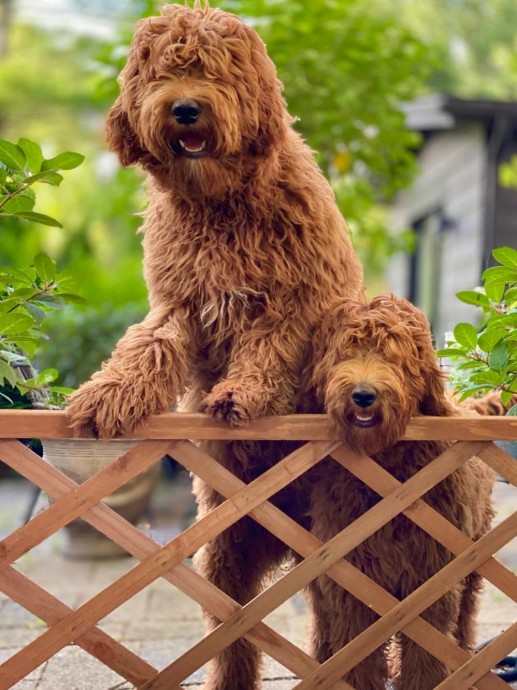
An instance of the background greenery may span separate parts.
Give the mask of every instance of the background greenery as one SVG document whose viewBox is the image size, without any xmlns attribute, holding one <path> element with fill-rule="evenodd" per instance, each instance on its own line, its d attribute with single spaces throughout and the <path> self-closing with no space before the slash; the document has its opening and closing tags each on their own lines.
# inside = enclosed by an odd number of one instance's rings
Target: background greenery
<svg viewBox="0 0 517 690">
<path fill-rule="evenodd" d="M 366 266 L 369 284 L 375 292 L 386 257 L 392 252 L 411 248 L 411 234 L 397 235 L 397 245 L 387 231 L 386 204 L 394 193 L 409 183 L 415 171 L 414 151 L 419 140 L 405 129 L 400 104 L 424 92 L 438 90 L 471 97 L 515 98 L 517 86 L 517 4 L 512 0 L 374 0 L 282 0 L 221 0 L 219 6 L 247 18 L 264 37 L 285 87 L 290 112 L 299 118 L 297 126 L 317 153 L 322 168 L 334 184 L 340 206 L 351 227 L 354 242 Z M 13 15 L 0 29 L 0 138 L 16 142 L 21 137 L 39 141 L 47 158 L 67 149 L 85 154 L 85 163 L 68 173 L 58 194 L 50 185 L 38 194 L 38 209 L 61 220 L 64 228 L 42 227 L 15 219 L 0 219 L 0 264 L 24 267 L 43 250 L 74 277 L 77 289 L 85 301 L 84 306 L 69 305 L 62 312 L 47 319 L 48 343 L 39 349 L 39 366 L 60 369 L 65 384 L 74 386 L 96 369 L 128 325 L 146 312 L 146 293 L 142 278 L 138 212 L 145 206 L 142 179 L 137 170 L 120 170 L 104 145 L 103 120 L 117 93 L 116 76 L 124 62 L 128 43 L 137 17 L 156 13 L 158 4 L 149 0 L 68 2 L 67 26 L 60 25 L 60 15 L 49 0 L 45 17 L 36 1 L 24 0 L 24 15 Z M 87 34 L 77 29 L 85 24 L 93 29 Z"/>
</svg>

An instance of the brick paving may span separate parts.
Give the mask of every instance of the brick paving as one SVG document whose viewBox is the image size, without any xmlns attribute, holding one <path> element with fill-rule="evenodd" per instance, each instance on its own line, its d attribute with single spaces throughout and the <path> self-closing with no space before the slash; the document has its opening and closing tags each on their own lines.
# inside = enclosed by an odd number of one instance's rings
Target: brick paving
<svg viewBox="0 0 517 690">
<path fill-rule="evenodd" d="M 199 607 L 165 580 L 158 580 L 102 621 L 100 627 L 157 668 L 163 668 L 203 637 L 204 628 Z M 70 606 L 76 607 L 119 577 L 136 564 L 130 557 L 107 560 L 74 561 L 64 558 L 60 551 L 63 544 L 63 535 L 57 534 L 20 559 L 14 566 Z M 130 690 L 133 686 L 78 647 L 70 645 L 13 687 L 20 690 Z M 187 474 L 181 473 L 172 480 L 162 481 L 153 498 L 152 510 L 147 523 L 139 527 L 163 544 L 182 530 L 193 519 L 194 509 Z M 0 593 L 0 663 L 38 636 L 47 628 L 44 623 Z M 479 643 L 495 636 L 517 619 L 517 605 L 488 584 L 485 589 L 479 620 Z M 33 490 L 30 484 L 20 479 L 0 479 L 0 539 L 21 524 Z M 303 647 L 308 627 L 307 609 L 302 594 L 297 594 L 266 619 L 267 623 L 296 644 Z M 266 657 L 263 675 L 263 690 L 291 690 L 297 681 L 288 670 Z M 509 514 L 516 504 L 516 489 L 497 482 L 494 496 L 499 520 Z M 517 571 L 517 544 L 511 544 L 496 556 L 511 568 Z M 185 687 L 201 690 L 204 672 L 200 669 L 184 682 Z M 45 508 L 45 497 L 40 497 L 35 511 Z"/>
</svg>

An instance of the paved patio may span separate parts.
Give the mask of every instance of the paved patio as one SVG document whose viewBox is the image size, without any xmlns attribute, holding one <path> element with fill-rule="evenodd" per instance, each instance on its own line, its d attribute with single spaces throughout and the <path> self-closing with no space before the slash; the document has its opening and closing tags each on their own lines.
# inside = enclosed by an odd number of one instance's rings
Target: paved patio
<svg viewBox="0 0 517 690">
<path fill-rule="evenodd" d="M 203 637 L 203 623 L 198 606 L 167 582 L 158 580 L 101 622 L 100 627 L 157 668 L 163 668 Z M 135 560 L 130 557 L 99 561 L 76 561 L 65 559 L 60 552 L 63 542 L 63 535 L 57 534 L 19 560 L 15 567 L 72 607 L 76 607 L 134 566 Z M 67 647 L 14 687 L 20 690 L 129 690 L 133 686 L 78 647 L 72 645 Z M 155 494 L 148 523 L 139 526 L 158 541 L 164 544 L 193 520 L 194 507 L 187 475 L 181 472 L 171 480 L 161 482 Z M 46 630 L 45 624 L 0 593 L 0 663 Z M 21 524 L 33 490 L 31 485 L 20 479 L 0 479 L 0 539 Z M 480 617 L 479 643 L 498 634 L 517 618 L 517 605 L 491 586 L 486 585 Z M 306 604 L 299 593 L 266 619 L 268 624 L 300 646 L 304 645 L 308 623 Z M 263 690 L 288 690 L 296 685 L 296 680 L 289 671 L 270 659 L 265 660 Z M 503 483 L 496 483 L 495 498 L 499 520 L 508 515 L 516 505 L 516 490 Z M 510 568 L 517 570 L 517 544 L 511 544 L 497 555 Z M 185 687 L 202 688 L 203 673 L 200 669 L 185 682 Z M 41 496 L 35 510 L 44 509 L 46 499 Z"/>
</svg>

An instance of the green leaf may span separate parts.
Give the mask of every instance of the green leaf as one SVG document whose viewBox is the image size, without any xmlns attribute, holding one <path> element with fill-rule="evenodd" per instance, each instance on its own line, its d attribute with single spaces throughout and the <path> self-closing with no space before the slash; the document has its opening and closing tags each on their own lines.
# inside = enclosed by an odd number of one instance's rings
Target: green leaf
<svg viewBox="0 0 517 690">
<path fill-rule="evenodd" d="M 487 363 L 483 360 L 481 361 L 479 360 L 470 359 L 454 367 L 460 370 L 471 370 L 476 369 L 481 370 L 487 368 Z"/>
<path fill-rule="evenodd" d="M 502 372 L 498 372 L 494 370 L 489 370 L 478 373 L 475 373 L 470 376 L 472 383 L 491 387 L 496 388 L 500 386 L 503 380 L 504 376 Z"/>
<path fill-rule="evenodd" d="M 500 304 L 505 288 L 504 282 L 499 284 L 489 285 L 485 285 L 485 292 L 490 301 L 496 304 Z"/>
<path fill-rule="evenodd" d="M 464 291 L 456 293 L 456 297 L 461 301 L 467 304 L 478 306 L 486 305 L 487 307 L 489 304 L 489 300 L 486 294 L 481 293 L 476 291 Z"/>
<path fill-rule="evenodd" d="M 504 372 L 504 371 L 508 364 L 509 359 L 509 355 L 507 345 L 503 342 L 501 342 L 496 345 L 492 351 L 489 356 L 489 367 L 497 372 Z"/>
<path fill-rule="evenodd" d="M 14 369 L 5 362 L 0 359 L 0 381 L 6 381 L 12 386 L 16 385 L 17 378 Z"/>
<path fill-rule="evenodd" d="M 37 298 L 36 302 L 45 306 L 55 309 L 61 309 L 65 307 L 65 302 L 59 297 L 54 295 L 50 295 L 46 294 L 48 295 L 43 295 Z"/>
<path fill-rule="evenodd" d="M 34 319 L 30 316 L 26 314 L 15 313 L 0 315 L 0 335 L 9 336 L 21 334 L 33 327 L 35 323 Z"/>
<path fill-rule="evenodd" d="M 467 356 L 468 350 L 466 349 L 461 349 L 452 347 L 450 348 L 444 348 L 436 351 L 436 356 L 440 357 Z"/>
<path fill-rule="evenodd" d="M 502 284 L 514 284 L 517 280 L 517 270 L 513 270 L 505 267 L 492 267 L 485 270 L 482 276 L 486 286 L 490 286 Z"/>
<path fill-rule="evenodd" d="M 45 319 L 47 315 L 45 311 L 41 308 L 30 302 L 24 302 L 23 306 L 32 317 L 35 321 L 37 325 L 41 325 Z"/>
<path fill-rule="evenodd" d="M 57 273 L 56 263 L 47 255 L 43 253 L 39 253 L 34 259 L 34 266 L 38 275 L 44 282 L 47 285 L 53 281 Z"/>
<path fill-rule="evenodd" d="M 84 156 L 80 154 L 72 152 L 65 152 L 51 159 L 48 159 L 44 161 L 41 167 L 41 171 L 52 170 L 69 170 L 78 167 L 84 160 Z"/>
<path fill-rule="evenodd" d="M 503 247 L 492 250 L 493 257 L 501 264 L 507 267 L 517 269 L 517 250 L 509 247 Z"/>
<path fill-rule="evenodd" d="M 0 266 L 0 275 L 4 275 L 13 278 L 17 279 L 25 284 L 32 284 L 32 279 L 30 275 L 19 269 L 15 268 L 11 266 Z"/>
<path fill-rule="evenodd" d="M 56 369 L 45 369 L 38 374 L 35 380 L 35 384 L 40 387 L 42 386 L 44 387 L 56 380 L 59 374 Z"/>
<path fill-rule="evenodd" d="M 476 330 L 471 324 L 467 323 L 460 323 L 455 327 L 453 332 L 456 341 L 461 345 L 463 345 L 471 349 L 475 349 L 477 345 L 478 335 Z"/>
<path fill-rule="evenodd" d="M 63 395 L 71 395 L 74 391 L 75 389 L 70 387 L 60 386 L 52 386 L 51 391 Z"/>
<path fill-rule="evenodd" d="M 24 168 L 26 161 L 26 154 L 20 147 L 15 145 L 10 142 L 4 140 L 0 140 L 0 160 L 8 169 L 20 171 Z"/>
<path fill-rule="evenodd" d="M 47 215 L 35 212 L 28 211 L 15 214 L 21 219 L 48 226 L 61 228 L 63 227 L 61 223 L 53 218 Z"/>
<path fill-rule="evenodd" d="M 478 345 L 482 351 L 487 353 L 491 353 L 494 348 L 507 334 L 506 330 L 500 329 L 494 329 L 492 330 L 486 330 L 481 334 L 479 336 L 478 341 Z"/>
<path fill-rule="evenodd" d="M 508 405 L 514 395 L 510 392 L 508 391 L 504 391 L 502 392 L 501 393 L 501 400 L 504 405 Z"/>
<path fill-rule="evenodd" d="M 71 293 L 66 293 L 60 292 L 59 297 L 67 302 L 75 303 L 80 304 L 84 304 L 85 302 L 84 298 L 78 295 Z"/>
<path fill-rule="evenodd" d="M 26 166 L 30 172 L 38 172 L 44 159 L 40 145 L 26 138 L 20 138 L 18 142 L 18 147 L 26 154 Z"/>
<path fill-rule="evenodd" d="M 493 315 L 490 320 L 490 327 L 506 328 L 510 328 L 514 329 L 517 325 L 517 313 L 507 313 L 509 314 L 497 315 Z"/>
<path fill-rule="evenodd" d="M 25 194 L 19 194 L 8 201 L 2 206 L 1 211 L 16 215 L 32 211 L 35 204 L 35 200 L 29 196 Z"/>
<path fill-rule="evenodd" d="M 33 184 L 36 182 L 40 182 L 50 184 L 54 186 L 59 186 L 63 180 L 63 176 L 58 173 L 54 171 L 44 171 L 46 172 L 41 172 L 26 178 L 25 183 L 28 184 Z"/>
<path fill-rule="evenodd" d="M 508 415 L 506 416 L 517 416 L 517 405 L 515 405 L 509 409 L 506 414 Z"/>
<path fill-rule="evenodd" d="M 468 388 L 463 390 L 461 396 L 458 401 L 460 403 L 467 399 L 467 398 L 471 397 L 481 390 L 485 390 L 487 386 L 472 386 Z"/>
<path fill-rule="evenodd" d="M 11 293 L 11 299 L 16 300 L 20 303 L 24 300 L 33 298 L 37 293 L 38 291 L 36 287 L 30 286 L 32 287 L 22 287 L 15 290 Z"/>
</svg>

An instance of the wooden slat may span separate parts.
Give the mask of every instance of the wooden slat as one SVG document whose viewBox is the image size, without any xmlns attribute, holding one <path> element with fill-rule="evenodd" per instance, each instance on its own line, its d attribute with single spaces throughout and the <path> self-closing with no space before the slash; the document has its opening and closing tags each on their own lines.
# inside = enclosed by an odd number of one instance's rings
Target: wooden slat
<svg viewBox="0 0 517 690">
<path fill-rule="evenodd" d="M 487 443 L 463 442 L 448 449 L 404 484 L 398 488 L 325 544 L 273 585 L 212 632 L 160 673 L 152 682 L 153 690 L 166 690 L 168 683 L 177 684 L 233 642 L 296 592 L 302 589 L 383 525 L 398 514 L 464 462 L 485 447 Z"/>
<path fill-rule="evenodd" d="M 492 668 L 509 653 L 517 647 L 517 621 L 473 657 L 463 666 L 452 674 L 444 681 L 437 686 L 435 690 L 467 690 L 488 670 Z"/>
<path fill-rule="evenodd" d="M 72 520 L 79 516 L 130 479 L 136 476 L 167 454 L 171 445 L 170 441 L 144 441 L 83 483 L 80 487 L 63 496 L 41 513 L 6 537 L 0 543 L 0 569 L 22 556 Z M 48 463 L 41 458 L 30 453 L 27 448 L 15 441 L 0 441 L 0 459 L 34 483 L 39 486 L 41 476 L 47 473 Z"/>
<path fill-rule="evenodd" d="M 307 557 L 322 546 L 321 542 L 297 523 L 270 503 L 264 503 L 249 513 L 250 516 L 302 556 Z M 326 574 L 377 613 L 383 615 L 400 602 L 397 599 L 346 561 L 340 561 L 330 568 Z M 217 473 L 212 469 L 213 459 L 191 443 L 179 443 L 175 448 L 175 458 L 185 466 L 188 470 L 202 478 L 224 497 L 231 495 L 245 485 L 227 469 L 221 468 Z M 403 629 L 404 633 L 429 652 L 445 662 L 450 668 L 456 669 L 472 657 L 448 637 L 437 630 L 422 618 L 416 618 Z M 490 674 L 478 681 L 478 690 L 505 690 L 506 684 L 494 675 Z M 333 451 L 333 455 L 343 452 L 348 452 L 341 447 Z M 473 543 L 466 539 L 465 549 Z M 305 673 L 298 673 L 299 678 L 303 677 Z M 355 456 L 362 460 L 365 456 Z M 397 485 L 396 480 L 388 475 Z M 490 559 L 499 566 L 497 561 Z M 417 504 L 413 504 L 409 511 Z"/>
<path fill-rule="evenodd" d="M 245 427 L 232 429 L 222 423 L 214 422 L 207 414 L 167 413 L 150 417 L 131 437 L 137 439 L 169 439 L 173 440 L 192 439 L 253 440 L 328 440 L 332 437 L 327 415 L 291 415 L 256 419 Z M 447 418 L 422 416 L 413 418 L 408 425 L 405 436 L 405 440 L 517 440 L 517 417 L 457 417 Z M 0 438 L 73 438 L 74 432 L 68 425 L 65 411 L 9 410 L 0 410 Z"/>
<path fill-rule="evenodd" d="M 84 519 L 141 561 L 147 556 L 160 550 L 161 546 L 104 504 L 99 504 L 83 515 Z M 169 572 L 164 574 L 164 578 L 221 620 L 228 618 L 241 608 L 239 604 L 195 572 L 183 564 L 178 564 Z M 264 623 L 260 623 L 246 635 L 249 640 L 296 675 L 302 678 L 319 666 L 318 662 Z M 41 488 L 54 498 L 58 498 L 79 486 L 50 465 L 42 479 Z M 340 681 L 336 686 L 336 690 L 353 690 L 349 684 Z M 32 612 L 44 619 L 46 612 L 39 607 Z M 117 643 L 106 635 L 105 644 L 108 648 Z M 210 456 L 203 456 L 207 462 L 218 465 Z M 98 650 L 92 650 L 93 654 L 99 658 Z M 116 656 L 116 649 L 110 653 Z M 0 576 L 0 590 L 2 580 Z"/>
<path fill-rule="evenodd" d="M 130 571 L 52 627 L 4 663 L 4 672 L 11 678 L 21 679 L 30 671 L 36 668 L 76 637 L 82 634 L 157 578 L 161 576 L 207 541 L 212 539 L 295 478 L 299 476 L 332 451 L 337 446 L 336 442 L 307 444 L 290 455 L 201 519 L 157 552 L 150 555 Z"/>
<path fill-rule="evenodd" d="M 499 447 L 491 443 L 481 454 L 480 457 L 496 471 L 504 477 L 508 481 L 515 486 L 517 486 L 517 463 L 515 459 Z"/>
<path fill-rule="evenodd" d="M 420 498 L 403 513 L 410 519 L 453 553 L 457 555 L 473 544 L 472 540 L 424 501 Z M 331 454 L 337 462 L 381 496 L 385 496 L 402 484 L 368 456 L 355 454 L 341 446 Z M 491 558 L 478 569 L 479 573 L 512 599 L 517 600 L 517 576 L 496 559 Z M 488 446 L 485 450 L 479 453 L 479 457 L 485 458 L 486 453 L 492 451 L 493 446 Z"/>
<path fill-rule="evenodd" d="M 312 690 L 317 687 L 321 690 L 331 688 L 334 682 L 365 658 L 402 628 L 405 624 L 423 611 L 442 596 L 517 534 L 517 514 L 514 514 L 495 527 L 489 534 L 485 535 L 406 598 L 381 619 L 377 621 L 327 661 L 323 663 L 319 669 L 295 686 L 297 690 Z M 159 673 L 152 682 L 156 682 L 160 677 Z"/>
<path fill-rule="evenodd" d="M 157 670 L 103 631 L 96 627 L 91 629 L 82 636 L 75 640 L 75 643 L 124 678 L 139 686 L 156 674 Z M 53 625 L 73 610 L 45 590 L 11 567 L 6 567 L 0 573 L 0 588 L 6 595 L 49 625 Z M 0 686 L 7 680 L 3 678 L 2 667 L 0 664 Z"/>
</svg>

